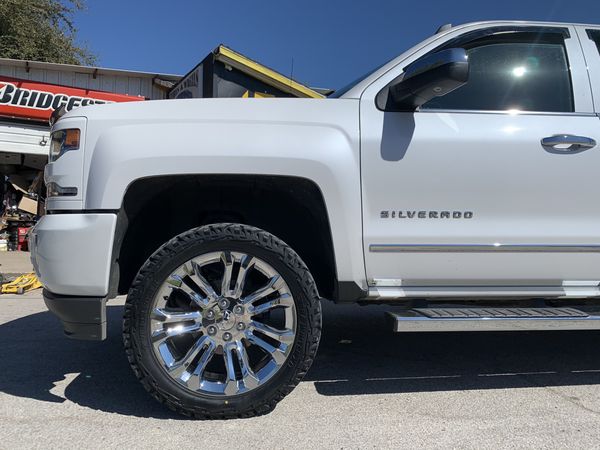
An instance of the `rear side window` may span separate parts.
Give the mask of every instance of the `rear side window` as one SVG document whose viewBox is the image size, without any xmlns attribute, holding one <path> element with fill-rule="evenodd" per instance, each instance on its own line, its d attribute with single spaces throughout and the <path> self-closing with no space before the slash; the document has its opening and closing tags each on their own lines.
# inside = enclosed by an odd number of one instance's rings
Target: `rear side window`
<svg viewBox="0 0 600 450">
<path fill-rule="evenodd" d="M 598 50 L 600 53 L 600 30 L 593 30 L 587 29 L 589 30 L 586 30 L 589 37 L 595 43 Z"/>
<path fill-rule="evenodd" d="M 479 43 L 473 43 L 466 47 L 470 65 L 468 83 L 442 97 L 435 98 L 423 105 L 422 109 L 487 110 L 508 110 L 558 112 L 573 112 L 574 106 L 571 81 L 566 51 L 563 43 L 493 41 L 493 39 L 487 39 Z"/>
</svg>

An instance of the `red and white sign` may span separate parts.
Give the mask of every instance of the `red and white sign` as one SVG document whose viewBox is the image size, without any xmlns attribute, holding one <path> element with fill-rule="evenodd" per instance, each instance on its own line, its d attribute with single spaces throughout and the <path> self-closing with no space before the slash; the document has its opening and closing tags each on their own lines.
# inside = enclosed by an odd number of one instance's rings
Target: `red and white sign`
<svg viewBox="0 0 600 450">
<path fill-rule="evenodd" d="M 64 86 L 23 80 L 0 76 L 0 116 L 48 121 L 53 111 L 64 105 L 67 111 L 81 106 L 119 102 L 125 102 L 145 100 L 144 97 L 133 96 Z"/>
</svg>

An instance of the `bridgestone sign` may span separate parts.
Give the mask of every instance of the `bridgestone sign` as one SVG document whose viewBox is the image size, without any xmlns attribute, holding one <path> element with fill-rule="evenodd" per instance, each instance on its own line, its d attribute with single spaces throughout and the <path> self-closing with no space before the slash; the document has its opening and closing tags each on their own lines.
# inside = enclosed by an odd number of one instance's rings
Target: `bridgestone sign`
<svg viewBox="0 0 600 450">
<path fill-rule="evenodd" d="M 143 97 L 132 96 L 63 86 L 16 79 L 4 77 L 0 77 L 0 116 L 46 121 L 50 118 L 53 111 L 63 106 L 68 111 L 81 106 L 119 102 L 124 102 L 144 100 Z"/>
</svg>

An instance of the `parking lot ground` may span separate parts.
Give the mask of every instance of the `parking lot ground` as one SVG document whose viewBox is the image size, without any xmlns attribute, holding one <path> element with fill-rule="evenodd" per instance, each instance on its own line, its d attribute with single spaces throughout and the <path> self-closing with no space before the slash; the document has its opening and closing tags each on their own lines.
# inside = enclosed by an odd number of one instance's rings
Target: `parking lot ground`
<svg viewBox="0 0 600 450">
<path fill-rule="evenodd" d="M 122 351 L 120 336 L 120 321 L 123 299 L 116 300 L 109 308 L 109 339 L 103 342 L 72 341 L 63 337 L 58 321 L 45 310 L 40 290 L 20 296 L 0 295 L 0 448 L 275 448 L 279 449 L 300 448 L 599 448 L 600 442 L 600 332 L 392 334 L 382 315 L 386 307 L 338 306 L 324 303 L 324 334 L 318 356 L 305 381 L 270 414 L 257 418 L 223 421 L 194 421 L 173 414 L 149 397 L 130 371 Z"/>
<path fill-rule="evenodd" d="M 11 276 L 12 275 L 33 272 L 33 267 L 30 258 L 30 252 L 18 251 L 12 252 L 0 252 L 0 273 Z"/>
</svg>

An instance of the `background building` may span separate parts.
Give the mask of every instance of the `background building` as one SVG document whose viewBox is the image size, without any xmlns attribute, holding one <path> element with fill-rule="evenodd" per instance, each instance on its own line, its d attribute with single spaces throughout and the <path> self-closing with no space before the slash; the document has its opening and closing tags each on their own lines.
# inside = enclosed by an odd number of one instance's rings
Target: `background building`
<svg viewBox="0 0 600 450">
<path fill-rule="evenodd" d="M 0 58 L 0 199 L 0 249 L 16 250 L 26 247 L 26 231 L 44 211 L 45 188 L 43 182 L 43 169 L 48 159 L 50 136 L 49 119 L 55 110 L 64 106 L 67 111 L 83 106 L 113 102 L 143 101 L 182 98 L 225 97 L 263 98 L 270 97 L 286 97 L 323 98 L 330 91 L 310 88 L 263 65 L 221 44 L 185 76 L 141 72 Z"/>
</svg>

